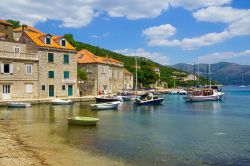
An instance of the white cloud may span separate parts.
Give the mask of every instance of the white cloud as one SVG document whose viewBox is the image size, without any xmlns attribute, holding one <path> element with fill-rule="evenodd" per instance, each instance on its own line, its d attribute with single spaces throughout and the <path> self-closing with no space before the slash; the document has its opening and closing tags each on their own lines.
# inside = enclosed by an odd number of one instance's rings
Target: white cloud
<svg viewBox="0 0 250 166">
<path fill-rule="evenodd" d="M 193 13 L 193 17 L 197 19 L 196 20 L 200 21 L 215 22 L 231 23 L 237 21 L 246 17 L 250 16 L 250 10 L 242 9 L 235 9 L 231 7 L 210 7 L 202 9 L 201 9 Z"/>
<path fill-rule="evenodd" d="M 143 49 L 144 48 L 139 48 L 137 49 L 128 49 L 118 50 L 114 50 L 114 52 L 115 52 L 126 55 L 131 56 L 138 56 L 147 58 L 153 61 L 163 65 L 169 65 L 169 58 L 165 55 L 161 54 L 163 53 L 157 52 L 148 52 Z"/>
<path fill-rule="evenodd" d="M 151 27 L 147 29 L 146 28 L 143 32 L 143 35 L 147 36 L 151 38 L 161 38 L 163 36 L 167 38 L 168 37 L 173 36 L 176 32 L 176 28 L 169 24 L 165 24 L 163 25 Z"/>
<path fill-rule="evenodd" d="M 230 3 L 231 0 L 167 0 L 101 0 L 76 0 L 72 1 L 68 0 L 53 1 L 49 0 L 37 1 L 39 0 L 1 0 L 0 7 L 0 15 L 5 19 L 16 19 L 21 21 L 26 24 L 33 25 L 39 22 L 43 22 L 49 20 L 58 20 L 63 22 L 60 26 L 67 27 L 72 27 L 76 28 L 85 26 L 91 23 L 94 18 L 100 15 L 100 13 L 106 12 L 111 17 L 124 17 L 128 19 L 133 20 L 147 18 L 153 18 L 158 16 L 162 14 L 162 12 L 168 10 L 170 3 L 172 7 L 182 7 L 189 10 L 210 6 L 218 6 Z"/>
<path fill-rule="evenodd" d="M 210 54 L 204 55 L 199 57 L 199 62 L 202 63 L 214 63 L 222 61 L 231 61 L 235 58 L 241 57 L 248 56 L 250 57 L 250 50 L 244 50 L 246 51 L 238 52 L 218 52 Z"/>
<path fill-rule="evenodd" d="M 230 4 L 232 0 L 170 0 L 171 6 L 176 7 L 182 7 L 187 9 L 190 10 L 196 9 L 204 7 L 213 6 L 221 6 L 226 4 Z"/>
<path fill-rule="evenodd" d="M 163 31 L 160 35 L 155 35 L 151 33 L 144 33 L 153 29 L 157 30 L 160 27 L 162 27 L 162 25 L 158 26 L 150 27 L 142 32 L 145 37 L 146 35 L 147 42 L 149 46 L 167 46 L 174 47 L 178 46 L 184 48 L 182 49 L 188 50 L 195 49 L 201 47 L 208 46 L 223 42 L 232 38 L 245 35 L 250 35 L 250 10 L 242 9 L 236 9 L 229 7 L 207 7 L 209 8 L 199 10 L 192 15 L 199 21 L 216 22 L 220 22 L 228 24 L 228 25 L 223 31 L 219 32 L 213 32 L 205 34 L 195 37 L 179 39 L 170 39 L 176 33 L 176 28 L 168 24 L 163 24 L 168 25 L 174 29 L 174 33 L 170 32 Z"/>
</svg>

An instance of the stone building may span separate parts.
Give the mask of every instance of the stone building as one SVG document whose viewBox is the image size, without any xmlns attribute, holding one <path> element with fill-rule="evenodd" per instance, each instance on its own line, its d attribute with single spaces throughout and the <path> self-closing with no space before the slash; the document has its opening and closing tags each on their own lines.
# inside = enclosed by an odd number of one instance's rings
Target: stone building
<svg viewBox="0 0 250 166">
<path fill-rule="evenodd" d="M 35 28 L 27 25 L 21 25 L 23 26 L 14 29 L 13 32 L 13 39 L 16 41 L 18 41 L 24 31 L 27 32 L 31 32 L 42 33 L 42 32 Z"/>
<path fill-rule="evenodd" d="M 38 55 L 33 53 L 30 53 L 28 49 L 26 44 L 22 44 L 17 42 L 2 40 L 0 40 L 0 90 L 1 88 L 0 95 L 0 100 L 21 99 L 33 99 L 38 98 Z"/>
<path fill-rule="evenodd" d="M 13 25 L 10 23 L 6 21 L 2 20 L 0 20 L 0 39 L 3 40 L 9 40 L 9 41 L 13 40 Z"/>
<path fill-rule="evenodd" d="M 123 71 L 124 79 L 123 78 L 124 82 L 123 80 L 124 84 L 124 88 L 122 89 L 126 90 L 130 90 L 133 89 L 133 74 L 128 71 L 129 70 L 124 69 Z"/>
<path fill-rule="evenodd" d="M 59 97 L 65 97 L 78 96 L 77 86 L 76 82 L 77 78 L 77 62 L 76 51 L 74 47 L 69 43 L 66 40 L 63 36 L 54 36 L 50 34 L 40 33 L 28 31 L 24 31 L 20 37 L 19 42 L 27 44 L 27 47 L 34 53 L 38 56 L 38 78 L 39 82 L 38 85 L 38 98 Z"/>
<path fill-rule="evenodd" d="M 108 93 L 114 94 L 121 91 L 123 88 L 123 65 L 124 64 L 119 61 L 112 58 L 110 58 L 100 57 L 93 54 L 86 50 L 82 50 L 77 53 L 78 60 L 78 66 L 86 70 L 87 76 L 87 80 L 82 83 L 79 84 L 80 94 L 83 95 L 97 95 L 101 93 L 103 93 L 110 94 Z"/>
</svg>

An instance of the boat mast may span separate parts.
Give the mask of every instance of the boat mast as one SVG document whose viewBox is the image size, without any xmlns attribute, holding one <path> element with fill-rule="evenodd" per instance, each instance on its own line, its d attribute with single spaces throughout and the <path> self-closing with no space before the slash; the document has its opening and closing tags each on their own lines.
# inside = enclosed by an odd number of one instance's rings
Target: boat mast
<svg viewBox="0 0 250 166">
<path fill-rule="evenodd" d="M 211 73 L 210 68 L 210 63 L 209 66 L 209 75 L 210 87 L 211 89 L 211 74 L 210 71 Z"/>
<path fill-rule="evenodd" d="M 199 56 L 197 62 L 198 60 L 197 64 L 198 62 L 198 68 L 197 77 L 198 75 L 197 81 L 198 79 L 198 86 L 199 84 Z"/>
<path fill-rule="evenodd" d="M 136 69 L 136 83 L 135 87 L 136 93 L 137 95 L 137 90 L 138 86 L 137 88 L 138 84 L 137 86 L 138 82 L 137 69 L 137 56 L 135 56 L 135 63 L 136 67 L 135 65 Z"/>
</svg>

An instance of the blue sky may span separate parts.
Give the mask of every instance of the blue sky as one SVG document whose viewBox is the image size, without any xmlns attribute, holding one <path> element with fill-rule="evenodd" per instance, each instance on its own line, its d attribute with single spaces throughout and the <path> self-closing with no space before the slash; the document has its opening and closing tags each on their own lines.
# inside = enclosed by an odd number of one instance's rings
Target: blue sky
<svg viewBox="0 0 250 166">
<path fill-rule="evenodd" d="M 223 61 L 234 62 L 242 64 L 250 64 L 250 1 L 246 0 L 157 0 L 98 0 L 80 0 L 73 2 L 66 0 L 52 2 L 48 0 L 41 1 L 33 0 L 4 0 L 0 5 L 0 15 L 5 19 L 17 19 L 24 23 L 31 25 L 46 33 L 61 35 L 71 32 L 76 40 L 94 45 L 128 55 L 144 56 L 164 65 L 169 65 L 179 63 L 192 63 L 196 61 L 212 63 Z"/>
</svg>

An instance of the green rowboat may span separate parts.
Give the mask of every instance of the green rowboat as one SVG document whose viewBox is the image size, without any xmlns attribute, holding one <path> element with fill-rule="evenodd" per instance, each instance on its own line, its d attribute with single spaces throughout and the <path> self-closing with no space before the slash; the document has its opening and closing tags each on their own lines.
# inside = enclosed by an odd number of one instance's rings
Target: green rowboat
<svg viewBox="0 0 250 166">
<path fill-rule="evenodd" d="M 99 118 L 88 117 L 84 117 L 76 116 L 77 117 L 68 118 L 68 124 L 72 125 L 76 125 L 91 126 L 95 126 L 99 120 Z"/>
</svg>

